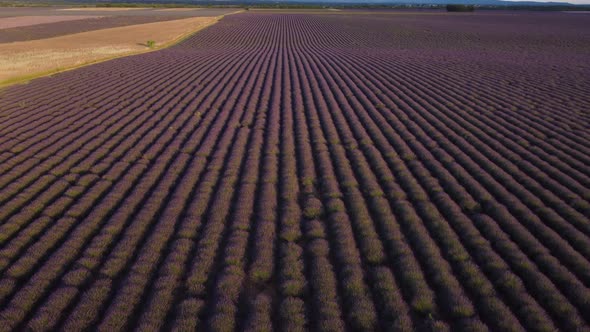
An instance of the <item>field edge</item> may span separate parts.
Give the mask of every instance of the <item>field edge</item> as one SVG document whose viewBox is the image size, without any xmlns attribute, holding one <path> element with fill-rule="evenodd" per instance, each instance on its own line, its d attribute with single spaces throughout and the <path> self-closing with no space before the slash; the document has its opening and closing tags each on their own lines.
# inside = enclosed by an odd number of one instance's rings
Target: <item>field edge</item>
<svg viewBox="0 0 590 332">
<path fill-rule="evenodd" d="M 121 58 L 136 55 L 152 52 L 168 48 L 181 42 L 192 36 L 200 31 L 217 23 L 226 16 L 240 13 L 244 11 L 242 10 L 214 17 L 212 22 L 199 27 L 184 34 L 171 41 L 158 46 L 139 51 L 134 51 L 122 54 L 106 57 L 102 59 L 85 62 L 78 65 L 65 67 L 61 67 L 47 71 L 43 71 L 35 74 L 27 75 L 0 81 L 0 91 L 10 86 L 26 84 L 35 79 L 52 76 L 53 75 L 91 65 Z"/>
</svg>

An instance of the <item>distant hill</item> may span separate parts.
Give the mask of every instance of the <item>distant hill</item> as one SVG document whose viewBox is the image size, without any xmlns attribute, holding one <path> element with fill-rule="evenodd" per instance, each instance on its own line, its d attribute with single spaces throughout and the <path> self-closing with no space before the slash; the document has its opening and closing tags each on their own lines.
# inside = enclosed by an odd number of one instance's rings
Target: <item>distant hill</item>
<svg viewBox="0 0 590 332">
<path fill-rule="evenodd" d="M 492 0 L 371 0 L 367 1 L 359 0 L 325 0 L 321 1 L 307 0 L 277 0 L 273 1 L 259 0 L 248 1 L 250 2 L 269 3 L 298 3 L 321 4 L 332 4 L 349 5 L 353 4 L 362 5 L 388 5 L 407 4 L 426 5 L 430 4 L 437 5 L 445 5 L 450 3 L 457 4 L 471 4 L 483 6 L 499 6 L 520 7 L 524 7 L 528 6 L 535 7 L 541 6 L 546 7 L 564 7 L 568 6 L 577 7 L 588 7 L 589 5 L 580 5 L 564 2 L 552 2 L 530 1 L 514 1 Z"/>
<path fill-rule="evenodd" d="M 590 5 L 582 5 L 563 2 L 512 1 L 494 0 L 364 0 L 278 0 L 0 0 L 0 6 L 13 5 L 40 5 L 44 4 L 55 5 L 70 5 L 74 4 L 108 6 L 119 6 L 144 4 L 149 6 L 170 5 L 210 6 L 221 7 L 227 6 L 236 7 L 236 6 L 297 8 L 310 7 L 334 7 L 379 8 L 439 8 L 449 4 L 469 4 L 474 5 L 481 9 L 515 9 L 552 11 L 575 10 L 590 10 Z"/>
<path fill-rule="evenodd" d="M 513 1 L 491 0 L 373 0 L 369 1 L 349 0 L 325 0 L 321 3 L 353 4 L 442 4 L 454 3 L 461 4 L 492 5 L 527 6 L 527 5 L 536 6 L 542 5 L 543 6 L 555 6 L 572 5 L 574 4 L 563 2 L 548 2 L 526 1 Z M 282 3 L 318 3 L 318 1 L 308 0 L 278 0 L 271 2 Z M 252 1 L 255 2 L 270 2 L 268 1 Z"/>
<path fill-rule="evenodd" d="M 336 3 L 343 4 L 341 3 L 354 4 L 366 4 L 370 3 L 375 4 L 438 4 L 442 5 L 450 3 L 463 4 L 488 5 L 511 6 L 555 6 L 574 5 L 570 3 L 560 2 L 547 2 L 525 1 L 513 1 L 491 0 L 374 0 L 370 1 L 348 0 L 324 0 L 323 3 Z M 273 2 L 282 3 L 296 2 L 301 3 L 317 3 L 317 1 L 297 0 L 280 0 Z M 266 2 L 265 0 L 260 2 Z"/>
<path fill-rule="evenodd" d="M 369 7 L 373 6 L 380 7 L 396 7 L 406 5 L 430 5 L 443 6 L 447 4 L 472 4 L 477 6 L 503 7 L 521 8 L 532 7 L 544 7 L 548 8 L 555 7 L 556 10 L 563 10 L 570 6 L 575 10 L 577 6 L 586 8 L 590 5 L 579 5 L 563 2 L 514 1 L 492 0 L 319 0 L 321 1 L 313 0 L 113 0 L 68 0 L 70 1 L 90 3 L 107 3 L 111 2 L 116 3 L 180 3 L 198 5 L 204 4 L 215 5 L 228 5 L 281 6 L 286 6 L 302 4 L 313 6 L 356 6 Z"/>
</svg>

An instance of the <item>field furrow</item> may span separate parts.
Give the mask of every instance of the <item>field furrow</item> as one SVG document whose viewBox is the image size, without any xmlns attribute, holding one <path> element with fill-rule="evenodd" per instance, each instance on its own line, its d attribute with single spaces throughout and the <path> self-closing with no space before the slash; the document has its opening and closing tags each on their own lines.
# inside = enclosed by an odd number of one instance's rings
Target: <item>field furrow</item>
<svg viewBox="0 0 590 332">
<path fill-rule="evenodd" d="M 589 22 L 588 16 L 559 13 L 479 13 L 467 15 L 374 12 L 302 13 L 251 11 L 230 15 L 169 49 L 108 61 L 0 90 L 0 330 L 207 330 L 512 331 L 590 331 L 590 94 L 590 34 L 579 27 Z M 553 24 L 555 31 L 543 40 L 530 22 Z"/>
</svg>

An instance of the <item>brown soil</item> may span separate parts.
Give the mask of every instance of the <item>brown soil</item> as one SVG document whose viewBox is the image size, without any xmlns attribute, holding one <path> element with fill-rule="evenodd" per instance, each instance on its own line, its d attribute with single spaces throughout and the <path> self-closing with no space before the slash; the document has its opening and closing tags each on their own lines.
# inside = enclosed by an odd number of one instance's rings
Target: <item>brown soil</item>
<svg viewBox="0 0 590 332">
<path fill-rule="evenodd" d="M 79 8 L 74 8 L 58 9 L 61 11 L 104 11 L 115 12 L 120 11 L 139 10 L 143 10 L 148 9 L 150 8 L 142 7 L 122 8 L 118 8 L 98 7 L 81 7 Z"/>
<path fill-rule="evenodd" d="M 7 29 L 19 27 L 33 26 L 34 25 L 50 23 L 69 21 L 86 19 L 91 18 L 96 18 L 100 16 L 91 16 L 85 15 L 71 16 L 73 15 L 65 16 L 56 15 L 54 16 L 28 16 L 14 17 L 0 18 L 0 29 Z"/>
</svg>

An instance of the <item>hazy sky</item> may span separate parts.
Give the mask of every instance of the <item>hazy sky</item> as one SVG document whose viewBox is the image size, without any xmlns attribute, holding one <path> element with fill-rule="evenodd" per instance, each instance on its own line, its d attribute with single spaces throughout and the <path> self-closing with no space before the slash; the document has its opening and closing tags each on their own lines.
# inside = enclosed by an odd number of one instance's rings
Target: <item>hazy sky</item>
<svg viewBox="0 0 590 332">
<path fill-rule="evenodd" d="M 546 2 L 560 2 L 576 4 L 590 4 L 590 0 L 533 0 L 531 1 Z M 520 1 L 518 0 L 505 0 L 508 1 Z"/>
</svg>

